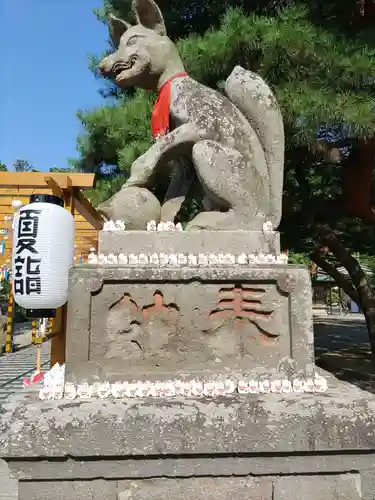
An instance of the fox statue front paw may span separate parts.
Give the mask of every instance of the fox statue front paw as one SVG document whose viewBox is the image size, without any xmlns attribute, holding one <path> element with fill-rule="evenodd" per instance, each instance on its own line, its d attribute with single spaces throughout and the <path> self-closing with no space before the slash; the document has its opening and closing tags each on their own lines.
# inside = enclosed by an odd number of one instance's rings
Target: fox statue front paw
<svg viewBox="0 0 375 500">
<path fill-rule="evenodd" d="M 134 187 L 132 186 L 140 187 L 144 187 L 149 180 L 154 170 L 155 166 L 154 160 L 148 151 L 133 162 L 131 168 L 130 176 L 125 185 L 127 187 Z"/>
</svg>

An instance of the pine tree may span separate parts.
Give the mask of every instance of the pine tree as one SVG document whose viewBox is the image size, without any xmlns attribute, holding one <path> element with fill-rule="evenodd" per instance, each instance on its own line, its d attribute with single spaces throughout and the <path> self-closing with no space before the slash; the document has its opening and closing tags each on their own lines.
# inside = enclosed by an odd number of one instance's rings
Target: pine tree
<svg viewBox="0 0 375 500">
<path fill-rule="evenodd" d="M 32 166 L 28 161 L 22 159 L 18 159 L 14 162 L 13 167 L 13 169 L 17 172 L 28 172 L 33 171 L 33 167 Z"/>
<path fill-rule="evenodd" d="M 247 15 L 237 10 L 231 10 L 225 16 L 220 29 L 180 40 L 178 45 L 189 74 L 204 83 L 218 88 L 236 63 L 257 72 L 267 80 L 274 89 L 283 111 L 288 145 L 291 151 L 296 146 L 307 146 L 309 150 L 324 154 L 327 159 L 337 145 L 318 136 L 319 130 L 323 128 L 339 137 L 340 147 L 351 147 L 355 141 L 374 135 L 375 119 L 373 111 L 375 83 L 372 77 L 375 64 L 373 49 L 332 34 L 309 21 L 309 11 L 298 7 L 288 7 L 275 16 L 253 14 Z M 120 170 L 126 172 L 134 158 L 148 147 L 150 139 L 149 120 L 154 96 L 139 90 L 131 100 L 127 96 L 117 105 L 104 106 L 92 112 L 79 114 L 87 133 L 80 138 L 78 146 L 83 160 L 83 166 L 91 170 L 97 169 L 103 165 L 118 165 Z"/>
</svg>

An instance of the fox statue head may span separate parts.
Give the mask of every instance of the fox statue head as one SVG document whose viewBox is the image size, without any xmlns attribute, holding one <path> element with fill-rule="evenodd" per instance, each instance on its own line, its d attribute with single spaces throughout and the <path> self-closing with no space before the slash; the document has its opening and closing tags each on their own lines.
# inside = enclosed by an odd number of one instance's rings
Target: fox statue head
<svg viewBox="0 0 375 500">
<path fill-rule="evenodd" d="M 112 41 L 117 50 L 103 59 L 99 65 L 99 71 L 103 76 L 111 79 L 121 88 L 137 87 L 149 90 L 157 90 L 174 74 L 184 71 L 184 67 L 173 42 L 168 38 L 162 13 L 156 3 L 152 0 L 133 0 L 132 8 L 137 24 L 133 25 L 112 15 L 109 16 L 109 28 Z"/>
</svg>

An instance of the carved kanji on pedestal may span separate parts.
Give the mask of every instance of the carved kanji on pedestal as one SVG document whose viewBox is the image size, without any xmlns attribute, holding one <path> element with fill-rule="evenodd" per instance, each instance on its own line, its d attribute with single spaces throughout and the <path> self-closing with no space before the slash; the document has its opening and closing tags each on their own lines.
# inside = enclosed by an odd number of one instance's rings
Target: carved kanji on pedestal
<svg viewBox="0 0 375 500">
<path fill-rule="evenodd" d="M 265 340 L 272 340 L 278 337 L 280 334 L 279 330 L 280 326 L 276 320 L 276 316 L 278 308 L 277 302 L 268 296 L 273 292 L 261 286 L 249 286 L 235 285 L 235 286 L 220 289 L 216 308 L 209 313 L 209 326 L 206 331 L 213 333 L 226 323 L 230 321 L 236 331 L 242 330 L 249 322 L 256 326 L 257 330 L 261 333 Z"/>
<path fill-rule="evenodd" d="M 107 326 L 108 350 L 105 357 L 118 357 L 120 356 L 141 357 L 147 352 L 151 353 L 163 348 L 168 344 L 168 338 L 170 333 L 174 333 L 179 316 L 179 308 L 174 304 L 165 304 L 163 295 L 158 289 L 153 296 L 153 303 L 139 306 L 129 293 L 124 294 L 122 298 L 110 306 L 107 321 Z"/>
<path fill-rule="evenodd" d="M 175 304 L 165 304 L 163 294 L 158 290 L 153 294 L 154 299 L 154 303 L 149 305 L 142 306 L 142 313 L 144 322 L 150 321 L 157 316 L 162 318 L 165 322 L 177 322 L 179 309 Z"/>
</svg>

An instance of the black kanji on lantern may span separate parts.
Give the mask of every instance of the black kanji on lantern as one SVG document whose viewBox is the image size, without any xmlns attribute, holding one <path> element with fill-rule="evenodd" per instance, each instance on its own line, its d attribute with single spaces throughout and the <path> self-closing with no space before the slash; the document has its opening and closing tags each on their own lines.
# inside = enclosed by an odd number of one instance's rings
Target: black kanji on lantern
<svg viewBox="0 0 375 500">
<path fill-rule="evenodd" d="M 26 281 L 25 279 L 26 287 L 25 291 L 26 295 L 36 294 L 40 294 L 41 292 L 41 277 L 39 276 L 26 276 Z"/>
<path fill-rule="evenodd" d="M 21 238 L 17 241 L 16 252 L 17 254 L 21 254 L 25 251 L 36 254 L 38 253 L 34 246 L 35 246 L 36 240 L 37 239 L 31 238 Z"/>
<path fill-rule="evenodd" d="M 18 255 L 26 251 L 35 254 L 39 253 L 35 248 L 36 238 L 38 234 L 39 216 L 41 212 L 40 210 L 28 210 L 26 209 L 22 211 L 21 210 L 19 215 L 18 234 L 17 233 L 18 239 L 16 247 L 16 252 Z"/>
<path fill-rule="evenodd" d="M 17 279 L 22 278 L 23 275 L 22 272 L 25 261 L 25 258 L 23 258 L 20 256 L 19 256 L 15 258 L 14 263 L 14 277 Z"/>
<path fill-rule="evenodd" d="M 19 279 L 15 279 L 14 282 L 14 294 L 17 295 L 24 295 L 24 282 L 23 278 Z"/>
<path fill-rule="evenodd" d="M 26 262 L 26 274 L 34 276 L 35 275 L 39 275 L 40 273 L 40 266 L 41 260 L 42 259 L 38 258 L 27 257 Z"/>
<path fill-rule="evenodd" d="M 39 210 L 27 210 L 27 209 L 20 212 L 19 218 L 18 233 L 18 238 L 31 238 L 35 239 L 38 235 L 39 215 L 42 212 Z"/>
<path fill-rule="evenodd" d="M 41 288 L 40 265 L 41 260 L 35 246 L 37 240 L 39 223 L 39 216 L 42 212 L 38 210 L 25 209 L 20 211 L 19 215 L 16 250 L 16 257 L 14 261 L 15 274 L 14 287 L 14 293 L 20 295 L 41 294 Z M 34 256 L 27 255 L 20 257 L 24 253 L 33 254 Z"/>
</svg>

